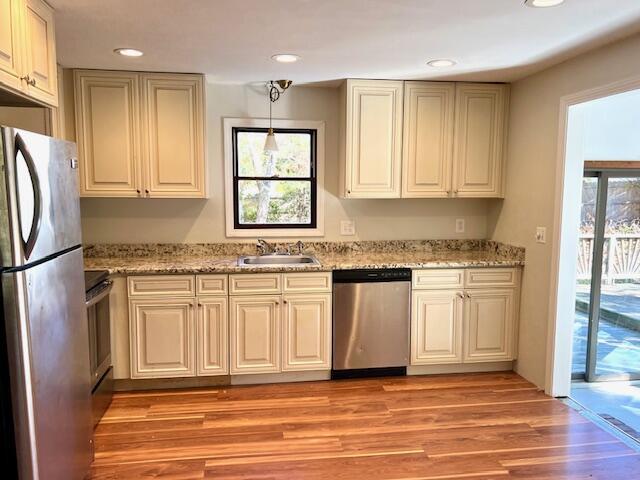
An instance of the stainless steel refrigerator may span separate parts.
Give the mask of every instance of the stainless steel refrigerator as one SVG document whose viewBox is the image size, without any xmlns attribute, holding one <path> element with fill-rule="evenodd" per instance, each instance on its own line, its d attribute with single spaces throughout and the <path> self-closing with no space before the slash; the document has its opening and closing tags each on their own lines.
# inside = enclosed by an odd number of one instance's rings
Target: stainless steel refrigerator
<svg viewBox="0 0 640 480">
<path fill-rule="evenodd" d="M 80 480 L 87 474 L 92 456 L 92 430 L 87 318 L 85 306 L 78 189 L 76 144 L 16 129 L 0 126 L 0 245 L 3 324 L 0 329 L 0 407 L 2 411 L 2 445 L 3 477 L 24 480 Z M 4 470 L 8 464 L 12 470 Z"/>
</svg>

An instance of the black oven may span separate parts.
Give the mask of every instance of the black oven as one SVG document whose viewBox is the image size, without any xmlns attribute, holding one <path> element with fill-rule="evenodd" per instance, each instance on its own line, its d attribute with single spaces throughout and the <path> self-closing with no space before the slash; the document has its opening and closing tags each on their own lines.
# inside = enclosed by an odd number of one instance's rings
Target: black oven
<svg viewBox="0 0 640 480">
<path fill-rule="evenodd" d="M 104 271 L 85 272 L 86 301 L 88 324 L 90 357 L 89 362 L 91 378 L 94 427 L 98 422 L 111 402 L 113 387 L 113 371 L 111 357 L 111 334 L 109 300 L 109 296 L 112 286 L 112 281 L 108 279 L 108 272 Z"/>
</svg>

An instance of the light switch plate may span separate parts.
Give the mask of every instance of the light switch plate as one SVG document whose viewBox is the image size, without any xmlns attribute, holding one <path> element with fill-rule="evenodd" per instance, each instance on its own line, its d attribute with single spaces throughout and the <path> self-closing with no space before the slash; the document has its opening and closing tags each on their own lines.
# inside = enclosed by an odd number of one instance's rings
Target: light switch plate
<svg viewBox="0 0 640 480">
<path fill-rule="evenodd" d="M 355 222 L 351 220 L 342 220 L 340 223 L 340 234 L 344 236 L 354 236 L 355 234 Z"/>
<path fill-rule="evenodd" d="M 465 231 L 465 219 L 461 218 L 459 218 L 455 220 L 455 232 L 458 233 L 464 233 Z"/>
<path fill-rule="evenodd" d="M 546 227 L 538 227 L 537 226 L 536 231 L 535 239 L 537 243 L 542 243 L 542 244 L 546 243 Z"/>
</svg>

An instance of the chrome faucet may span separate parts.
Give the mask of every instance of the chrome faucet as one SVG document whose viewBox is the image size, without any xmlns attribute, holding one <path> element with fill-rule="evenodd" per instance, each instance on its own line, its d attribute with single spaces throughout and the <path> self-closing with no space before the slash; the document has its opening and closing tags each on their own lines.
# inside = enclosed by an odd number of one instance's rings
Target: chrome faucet
<svg viewBox="0 0 640 480">
<path fill-rule="evenodd" d="M 269 243 L 263 239 L 259 238 L 257 240 L 256 248 L 258 255 L 266 255 L 274 253 L 274 247 Z"/>
</svg>

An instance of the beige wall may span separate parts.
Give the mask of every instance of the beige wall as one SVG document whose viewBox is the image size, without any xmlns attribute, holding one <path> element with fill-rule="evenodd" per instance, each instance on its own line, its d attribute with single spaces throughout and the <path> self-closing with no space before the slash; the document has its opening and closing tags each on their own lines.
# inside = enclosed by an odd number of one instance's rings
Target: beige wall
<svg viewBox="0 0 640 480">
<path fill-rule="evenodd" d="M 274 117 L 303 120 L 324 120 L 326 125 L 325 209 L 325 240 L 379 239 L 486 238 L 486 210 L 492 200 L 471 199 L 375 200 L 342 200 L 337 198 L 338 184 L 337 146 L 338 142 L 338 88 L 291 87 L 274 106 Z M 83 199 L 81 203 L 84 242 L 89 243 L 146 242 L 215 242 L 233 240 L 225 238 L 224 219 L 222 117 L 268 117 L 268 102 L 263 85 L 243 86 L 237 85 L 207 84 L 208 159 L 210 166 L 210 198 L 206 200 L 124 199 Z M 354 219 L 356 224 L 357 237 L 341 237 L 339 233 L 340 223 L 344 219 Z M 465 218 L 467 231 L 463 234 L 455 234 L 455 218 Z M 72 95 L 66 94 L 67 106 Z M 65 81 L 71 78 L 65 71 Z"/>
<path fill-rule="evenodd" d="M 504 202 L 489 204 L 488 236 L 493 239 L 526 247 L 527 255 L 523 278 L 521 312 L 519 359 L 517 368 L 520 374 L 540 386 L 544 386 L 552 244 L 537 244 L 534 239 L 536 226 L 547 226 L 547 240 L 553 239 L 554 212 L 561 207 L 554 204 L 558 140 L 559 98 L 640 74 L 640 34 L 627 39 L 593 51 L 516 82 L 512 85 L 506 195 Z"/>
</svg>

